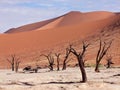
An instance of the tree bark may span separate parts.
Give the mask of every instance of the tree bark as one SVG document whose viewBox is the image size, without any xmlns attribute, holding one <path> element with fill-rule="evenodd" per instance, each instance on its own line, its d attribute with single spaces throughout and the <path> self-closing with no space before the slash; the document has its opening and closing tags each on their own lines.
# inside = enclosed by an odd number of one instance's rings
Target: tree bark
<svg viewBox="0 0 120 90">
<path fill-rule="evenodd" d="M 50 71 L 53 71 L 53 66 L 51 64 L 49 67 Z"/>
<path fill-rule="evenodd" d="M 57 71 L 59 71 L 60 70 L 59 65 L 59 61 L 57 59 Z"/>
<path fill-rule="evenodd" d="M 12 71 L 14 71 L 14 64 L 10 65 L 12 66 Z"/>
<path fill-rule="evenodd" d="M 86 74 L 83 63 L 83 60 L 79 57 L 78 59 L 77 57 L 79 65 L 82 76 L 82 81 L 80 81 L 84 83 L 87 82 L 87 78 Z"/>
<path fill-rule="evenodd" d="M 62 70 L 66 70 L 66 64 L 67 63 L 63 62 L 63 66 Z"/>
<path fill-rule="evenodd" d="M 108 50 L 111 46 L 113 40 L 112 40 L 108 43 L 104 42 L 104 44 L 100 38 L 100 43 L 99 47 L 96 58 L 96 63 L 95 72 L 100 72 L 99 69 L 99 65 L 101 61 L 106 54 Z"/>
<path fill-rule="evenodd" d="M 95 68 L 95 72 L 100 72 L 99 67 L 99 62 L 97 62 Z"/>
<path fill-rule="evenodd" d="M 53 71 L 53 66 L 51 66 L 51 71 Z"/>
<path fill-rule="evenodd" d="M 55 55 L 57 58 L 57 71 L 61 70 L 60 69 L 60 65 L 59 67 L 60 64 L 59 62 L 60 60 L 60 55 L 62 54 L 58 53 L 55 53 Z"/>
</svg>

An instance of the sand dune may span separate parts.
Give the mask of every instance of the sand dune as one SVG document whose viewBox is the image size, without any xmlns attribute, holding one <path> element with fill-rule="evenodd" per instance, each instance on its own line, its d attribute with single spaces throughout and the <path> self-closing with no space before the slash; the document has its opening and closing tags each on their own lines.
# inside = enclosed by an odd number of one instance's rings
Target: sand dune
<svg viewBox="0 0 120 90">
<path fill-rule="evenodd" d="M 103 28 L 110 25 L 118 20 L 118 14 L 117 14 L 110 12 L 100 11 L 84 13 L 73 11 L 66 14 L 56 18 L 44 21 L 31 24 L 22 26 L 20 27 L 9 30 L 3 34 L 0 35 L 0 54 L 2 58 L 3 56 L 15 53 L 17 54 L 22 53 L 24 54 L 25 53 L 31 52 L 36 50 L 41 51 L 48 48 L 52 48 L 54 45 L 61 44 L 65 42 L 69 43 L 75 40 L 88 38 L 86 37 L 94 35 L 100 32 Z"/>
<path fill-rule="evenodd" d="M 17 28 L 13 28 L 9 30 L 6 32 L 4 33 L 9 33 L 22 32 L 34 30 L 39 29 L 48 29 L 55 28 L 63 26 L 71 25 L 76 24 L 80 24 L 84 22 L 91 22 L 99 20 L 102 20 L 110 17 L 114 15 L 114 13 L 102 11 L 96 12 L 98 11 L 94 12 L 83 13 L 76 11 L 72 11 L 62 16 L 52 19 L 40 22 L 35 23 L 22 26 Z"/>
<path fill-rule="evenodd" d="M 58 18 L 54 18 L 54 19 L 47 20 L 39 22 L 26 25 L 16 28 L 12 28 L 9 30 L 4 33 L 13 33 L 20 32 L 31 31 L 39 28 L 57 19 Z"/>
</svg>

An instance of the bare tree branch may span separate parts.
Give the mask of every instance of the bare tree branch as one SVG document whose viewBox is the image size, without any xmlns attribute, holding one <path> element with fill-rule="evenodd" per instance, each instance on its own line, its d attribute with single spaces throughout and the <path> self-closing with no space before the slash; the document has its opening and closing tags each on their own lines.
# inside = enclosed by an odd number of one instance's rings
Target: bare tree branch
<svg viewBox="0 0 120 90">
<path fill-rule="evenodd" d="M 51 51 L 48 55 L 43 54 L 43 57 L 44 55 L 47 59 L 49 64 L 49 67 L 48 67 L 52 72 L 53 70 L 54 60 L 54 56 L 53 58 Z"/>
<path fill-rule="evenodd" d="M 105 40 L 103 44 L 101 39 L 100 38 L 100 43 L 98 52 L 96 58 L 96 65 L 95 70 L 96 72 L 100 72 L 99 69 L 99 64 L 102 59 L 106 54 L 111 45 L 113 40 L 111 40 L 111 41 L 107 43 L 106 44 Z"/>
<path fill-rule="evenodd" d="M 70 54 L 70 50 L 68 49 L 72 47 L 72 45 L 69 45 L 69 48 L 67 48 L 66 47 L 66 52 L 65 57 L 63 61 L 63 65 L 62 70 L 66 70 L 67 65 L 67 61 Z"/>
<path fill-rule="evenodd" d="M 60 69 L 59 65 L 60 63 L 59 64 L 60 60 L 60 57 L 61 53 L 55 53 L 55 55 L 57 58 L 57 71 L 61 70 Z"/>
<path fill-rule="evenodd" d="M 90 44 L 86 44 L 83 40 L 82 45 L 83 45 L 82 48 L 82 52 L 78 52 L 71 46 L 70 45 L 69 51 L 75 55 L 77 57 L 78 63 L 79 66 L 82 74 L 82 82 L 86 82 L 87 80 L 86 72 L 84 68 L 84 63 L 83 58 L 87 49 Z"/>
<path fill-rule="evenodd" d="M 15 54 L 11 54 L 9 60 L 7 57 L 7 61 L 10 63 L 12 71 L 16 70 L 15 71 L 17 72 L 19 67 L 19 64 L 22 62 L 18 59 L 21 59 L 17 57 L 16 56 Z"/>
</svg>

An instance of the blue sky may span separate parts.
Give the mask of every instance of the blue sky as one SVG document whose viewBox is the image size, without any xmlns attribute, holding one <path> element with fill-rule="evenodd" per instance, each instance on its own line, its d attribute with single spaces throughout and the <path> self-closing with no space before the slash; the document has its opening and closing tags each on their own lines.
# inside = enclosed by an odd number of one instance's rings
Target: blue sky
<svg viewBox="0 0 120 90">
<path fill-rule="evenodd" d="M 0 0 L 0 33 L 2 33 L 11 28 L 13 28 L 30 23 L 37 22 L 39 21 L 48 19 L 59 16 L 66 13 L 70 11 L 79 11 L 83 12 L 98 11 L 107 11 L 116 12 L 120 12 L 120 0 Z"/>
</svg>

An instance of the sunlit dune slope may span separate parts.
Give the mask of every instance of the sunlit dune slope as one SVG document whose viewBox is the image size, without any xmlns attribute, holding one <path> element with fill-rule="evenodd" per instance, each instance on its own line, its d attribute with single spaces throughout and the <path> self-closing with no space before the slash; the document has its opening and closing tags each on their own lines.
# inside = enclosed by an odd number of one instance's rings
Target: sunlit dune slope
<svg viewBox="0 0 120 90">
<path fill-rule="evenodd" d="M 52 19 L 39 22 L 35 23 L 22 26 L 17 28 L 13 28 L 9 30 L 6 32 L 4 33 L 9 33 L 22 32 L 34 30 L 39 29 L 43 29 L 41 30 L 46 29 L 56 28 L 62 26 L 72 25 L 76 24 L 80 24 L 84 22 L 91 22 L 99 20 L 102 20 L 110 17 L 114 15 L 114 14 L 110 12 L 101 11 L 97 12 L 99 11 L 93 12 L 83 13 L 76 11 L 72 11 L 68 13 L 59 17 Z"/>
</svg>

